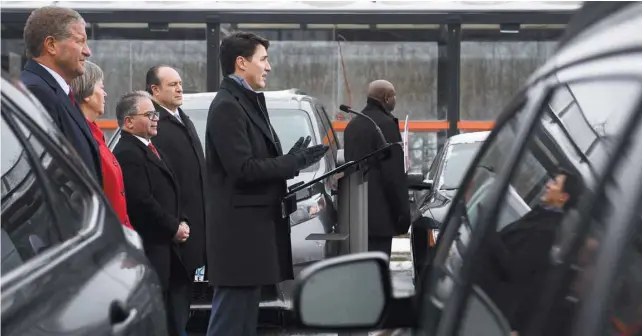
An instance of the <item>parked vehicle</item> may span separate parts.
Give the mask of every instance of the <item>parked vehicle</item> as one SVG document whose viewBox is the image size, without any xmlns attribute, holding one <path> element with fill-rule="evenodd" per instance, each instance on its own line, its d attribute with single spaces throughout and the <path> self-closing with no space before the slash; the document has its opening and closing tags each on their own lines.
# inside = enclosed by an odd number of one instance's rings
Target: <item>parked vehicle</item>
<svg viewBox="0 0 642 336">
<path fill-rule="evenodd" d="M 281 142 L 283 149 L 286 153 L 300 137 L 312 136 L 311 146 L 322 143 L 329 144 L 330 149 L 322 160 L 300 172 L 298 176 L 287 181 L 288 186 L 307 182 L 335 168 L 340 154 L 339 143 L 325 108 L 316 98 L 306 95 L 300 90 L 293 89 L 280 91 L 265 91 L 266 102 L 270 120 Z M 334 241 L 306 240 L 310 234 L 319 234 L 335 232 L 337 221 L 336 199 L 334 194 L 337 182 L 328 180 L 326 184 L 326 193 L 314 195 L 306 200 L 298 202 L 298 208 L 290 217 L 293 264 L 295 275 L 312 263 L 338 255 L 338 242 Z M 292 281 L 286 281 L 275 287 L 264 287 L 261 305 L 260 324 L 265 327 L 281 327 L 288 318 L 284 308 L 291 308 Z M 215 92 L 184 94 L 183 103 L 181 108 L 194 124 L 204 148 L 207 115 L 210 105 L 216 94 Z M 192 302 L 192 310 L 197 313 L 209 314 L 211 307 L 212 288 L 207 285 L 205 266 L 196 271 Z M 114 148 L 121 134 L 118 130 L 110 141 L 109 148 Z"/>
<path fill-rule="evenodd" d="M 425 183 L 432 185 L 429 190 L 410 191 L 413 193 L 411 208 L 411 242 L 414 276 L 415 281 L 419 278 L 418 272 L 424 264 L 438 238 L 439 232 L 452 200 L 456 193 L 467 169 L 490 132 L 475 132 L 456 135 L 449 138 L 433 160 L 425 178 Z"/>
<path fill-rule="evenodd" d="M 121 224 L 94 178 L 56 127 L 52 119 L 33 95 L 17 80 L 10 80 L 3 71 L 1 84 L 2 102 L 1 108 L 2 160 L 1 248 L 2 252 L 1 275 L 2 335 L 167 335 L 166 318 L 159 279 L 144 254 L 140 236 Z"/>
<path fill-rule="evenodd" d="M 476 258 L 488 248 L 491 234 L 509 232 L 515 222 L 538 206 L 551 207 L 542 196 L 561 186 L 552 182 L 563 167 L 566 175 L 574 176 L 577 183 L 568 192 L 570 202 L 548 211 L 562 211 L 552 245 L 542 245 L 548 251 L 541 283 L 534 284 L 532 300 L 515 303 L 526 309 L 519 335 L 632 335 L 640 332 L 642 305 L 642 215 L 642 171 L 639 167 L 642 153 L 642 37 L 635 33 L 642 29 L 642 4 L 633 2 L 616 5 L 589 2 L 571 22 L 557 52 L 531 77 L 498 118 L 495 126 L 468 169 L 446 215 L 433 259 L 423 271 L 415 298 L 392 298 L 386 257 L 378 253 L 364 253 L 325 260 L 306 269 L 297 279 L 294 303 L 298 324 L 319 331 L 342 331 L 405 328 L 396 335 L 509 335 L 516 328 L 495 300 L 497 293 L 486 293 L 476 280 L 479 275 L 493 270 L 482 269 Z M 337 277 L 337 274 L 352 274 L 348 277 Z"/>
</svg>

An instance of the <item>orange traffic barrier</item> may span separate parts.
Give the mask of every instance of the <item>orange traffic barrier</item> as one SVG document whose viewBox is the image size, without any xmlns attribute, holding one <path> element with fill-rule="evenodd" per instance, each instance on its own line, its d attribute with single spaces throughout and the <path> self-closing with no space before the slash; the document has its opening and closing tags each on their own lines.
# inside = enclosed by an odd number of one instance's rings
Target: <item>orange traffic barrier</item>
<svg viewBox="0 0 642 336">
<path fill-rule="evenodd" d="M 447 121 L 409 121 L 408 129 L 412 132 L 433 132 L 445 130 L 449 128 Z M 458 129 L 468 131 L 480 131 L 491 130 L 494 125 L 494 121 L 460 121 L 457 123 Z M 106 130 L 115 130 L 118 126 L 116 120 L 102 120 L 97 120 L 98 126 Z M 348 122 L 346 121 L 333 121 L 332 124 L 336 132 L 343 132 Z M 404 130 L 405 126 L 405 122 L 400 122 L 399 124 L 400 130 Z"/>
</svg>

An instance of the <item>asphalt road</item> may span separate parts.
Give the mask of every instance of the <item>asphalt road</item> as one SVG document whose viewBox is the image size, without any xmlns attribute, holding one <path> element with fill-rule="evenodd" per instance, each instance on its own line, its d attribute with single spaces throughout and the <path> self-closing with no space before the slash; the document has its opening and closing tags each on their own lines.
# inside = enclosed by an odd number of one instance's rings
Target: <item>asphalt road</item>
<svg viewBox="0 0 642 336">
<path fill-rule="evenodd" d="M 393 292 L 396 297 L 400 297 L 409 296 L 414 294 L 414 286 L 412 278 L 412 263 L 410 257 L 410 248 L 409 239 L 396 239 L 393 243 L 393 254 L 391 260 L 390 266 L 393 288 Z M 336 336 L 339 334 L 317 333 L 283 332 L 264 331 L 259 331 L 258 335 L 265 336 L 301 336 L 305 335 L 326 336 Z M 189 336 L 205 336 L 205 333 L 190 333 Z M 377 334 L 374 332 L 369 334 L 372 335 Z"/>
</svg>

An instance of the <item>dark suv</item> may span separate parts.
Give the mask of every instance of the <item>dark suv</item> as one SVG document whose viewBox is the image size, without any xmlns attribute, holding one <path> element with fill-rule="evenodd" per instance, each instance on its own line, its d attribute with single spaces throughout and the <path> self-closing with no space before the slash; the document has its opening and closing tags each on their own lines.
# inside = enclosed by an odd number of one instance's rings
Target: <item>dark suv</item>
<svg viewBox="0 0 642 336">
<path fill-rule="evenodd" d="M 396 335 L 509 335 L 515 330 L 521 335 L 639 335 L 642 328 L 642 172 L 639 163 L 642 158 L 642 35 L 642 3 L 588 3 L 569 24 L 567 33 L 555 54 L 533 75 L 496 120 L 496 125 L 472 162 L 450 206 L 438 239 L 433 259 L 423 271 L 415 298 L 392 298 L 386 257 L 378 253 L 362 253 L 323 261 L 302 272 L 296 282 L 294 305 L 298 323 L 311 329 L 330 331 L 407 328 Z M 555 212 L 560 222 L 528 221 L 537 210 Z M 482 263 L 481 256 L 497 257 L 499 242 L 505 244 L 504 263 Z M 575 177 L 572 189 L 562 189 L 564 178 L 555 179 L 561 173 Z M 498 272 L 492 287 L 479 280 L 491 272 Z M 554 226 L 542 237 L 542 228 Z M 344 273 L 352 276 L 343 278 L 336 276 Z M 498 266 L 498 271 L 486 265 Z"/>
<path fill-rule="evenodd" d="M 288 186 L 309 181 L 335 168 L 341 153 L 337 137 L 324 106 L 315 98 L 305 94 L 298 89 L 279 91 L 265 91 L 265 97 L 270 120 L 281 141 L 285 153 L 301 137 L 312 136 L 311 146 L 322 143 L 330 145 L 330 149 L 327 154 L 320 162 L 305 169 L 296 177 L 287 182 Z M 290 217 L 293 264 L 295 275 L 311 264 L 324 259 L 338 255 L 338 243 L 334 241 L 312 240 L 305 239 L 312 234 L 332 233 L 336 230 L 337 220 L 336 199 L 334 194 L 337 186 L 337 181 L 328 179 L 326 183 L 325 193 L 320 193 L 297 203 L 298 208 Z M 291 308 L 292 281 L 286 281 L 276 286 L 264 287 L 261 305 L 260 323 L 265 327 L 281 327 L 287 317 L 283 313 L 283 308 Z M 215 92 L 184 94 L 182 109 L 193 122 L 204 148 L 206 124 L 209 107 L 216 94 Z M 204 316 L 210 313 L 212 291 L 205 276 L 204 267 L 196 271 L 191 310 Z M 110 141 L 110 148 L 114 147 L 118 140 L 120 134 L 118 130 Z"/>
<path fill-rule="evenodd" d="M 3 71 L 1 86 L 2 98 L 1 154 L 2 160 L 1 248 L 2 254 L 1 271 L 2 335 L 167 335 L 166 320 L 159 280 L 143 253 L 142 243 L 137 234 L 120 223 L 98 185 L 75 152 L 54 125 L 53 121 L 40 104 L 20 82 L 9 80 Z"/>
</svg>

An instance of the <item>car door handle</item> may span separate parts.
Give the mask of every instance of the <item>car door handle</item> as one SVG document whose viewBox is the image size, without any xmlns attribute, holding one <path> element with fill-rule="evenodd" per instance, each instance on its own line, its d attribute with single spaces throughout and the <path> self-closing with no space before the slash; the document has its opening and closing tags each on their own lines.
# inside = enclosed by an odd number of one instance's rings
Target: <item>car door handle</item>
<svg viewBox="0 0 642 336">
<path fill-rule="evenodd" d="M 124 303 L 118 300 L 112 302 L 110 309 L 110 321 L 112 325 L 114 335 L 115 334 L 119 334 L 126 330 L 135 320 L 137 316 L 138 312 L 136 308 L 127 309 Z"/>
</svg>

